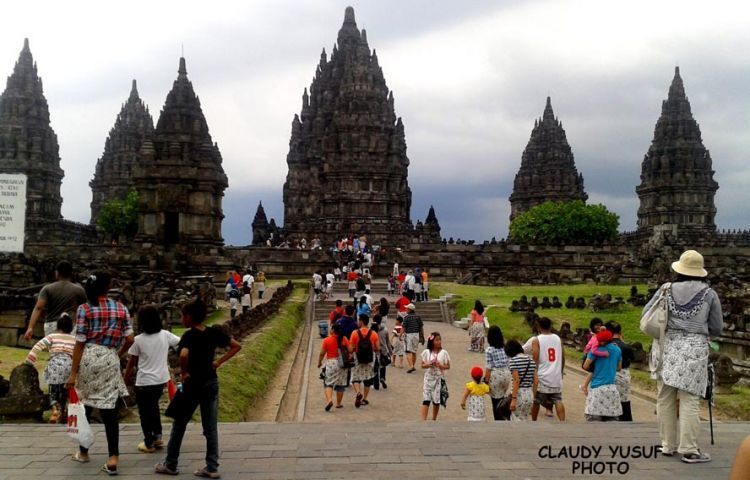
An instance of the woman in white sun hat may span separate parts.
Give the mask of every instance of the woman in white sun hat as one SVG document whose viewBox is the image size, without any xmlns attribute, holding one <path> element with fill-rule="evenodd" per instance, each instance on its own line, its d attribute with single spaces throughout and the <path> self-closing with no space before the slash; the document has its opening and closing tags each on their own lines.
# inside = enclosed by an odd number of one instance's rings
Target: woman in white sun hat
<svg viewBox="0 0 750 480">
<path fill-rule="evenodd" d="M 668 315 L 666 333 L 663 340 L 663 354 L 661 366 L 656 373 L 658 390 L 657 401 L 657 415 L 663 456 L 672 456 L 676 453 L 682 454 L 682 461 L 689 463 L 703 463 L 711 460 L 709 455 L 700 451 L 697 444 L 700 429 L 699 408 L 700 400 L 706 391 L 709 350 L 709 337 L 721 335 L 722 329 L 722 314 L 720 301 L 715 291 L 711 289 L 705 279 L 707 272 L 704 268 L 704 257 L 695 250 L 687 250 L 671 266 L 677 277 L 672 283 L 664 284 L 644 308 L 644 314 L 659 297 L 662 290 L 666 296 Z"/>
</svg>

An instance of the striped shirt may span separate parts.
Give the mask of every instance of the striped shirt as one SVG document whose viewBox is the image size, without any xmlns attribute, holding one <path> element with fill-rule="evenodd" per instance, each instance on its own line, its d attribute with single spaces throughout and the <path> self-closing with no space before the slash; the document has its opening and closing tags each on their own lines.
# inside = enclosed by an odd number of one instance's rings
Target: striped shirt
<svg viewBox="0 0 750 480">
<path fill-rule="evenodd" d="M 486 367 L 490 369 L 497 368 L 508 368 L 509 364 L 509 360 L 505 352 L 502 348 L 496 348 L 491 346 L 487 348 L 485 353 L 486 361 Z"/>
<path fill-rule="evenodd" d="M 423 323 L 420 316 L 414 314 L 410 314 L 403 318 L 402 324 L 404 329 L 405 334 L 416 333 L 420 333 L 423 327 Z"/>
<path fill-rule="evenodd" d="M 71 334 L 59 333 L 53 333 L 46 336 L 36 343 L 32 349 L 28 354 L 26 358 L 26 362 L 35 365 L 37 361 L 39 353 L 43 351 L 49 351 L 51 355 L 60 354 L 65 354 L 72 357 L 75 344 L 75 339 Z"/>
<path fill-rule="evenodd" d="M 104 297 L 100 297 L 98 305 L 93 305 L 86 303 L 79 306 L 77 316 L 75 337 L 77 342 L 96 344 L 111 348 L 119 348 L 125 337 L 133 334 L 132 324 L 127 308 L 120 302 Z"/>
<path fill-rule="evenodd" d="M 518 372 L 519 380 L 519 388 L 532 388 L 534 376 L 536 366 L 533 360 L 527 354 L 518 354 L 510 360 L 509 365 L 511 372 L 515 371 Z"/>
</svg>

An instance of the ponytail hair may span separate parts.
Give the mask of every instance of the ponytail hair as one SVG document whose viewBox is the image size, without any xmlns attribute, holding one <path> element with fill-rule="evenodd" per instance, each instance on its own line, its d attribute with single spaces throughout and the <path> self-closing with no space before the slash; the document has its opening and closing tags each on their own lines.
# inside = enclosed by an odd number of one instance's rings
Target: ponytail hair
<svg viewBox="0 0 750 480">
<path fill-rule="evenodd" d="M 108 271 L 98 270 L 89 275 L 83 282 L 83 286 L 87 297 L 88 303 L 92 305 L 98 305 L 99 298 L 104 295 L 109 291 L 112 278 L 110 273 Z"/>
</svg>

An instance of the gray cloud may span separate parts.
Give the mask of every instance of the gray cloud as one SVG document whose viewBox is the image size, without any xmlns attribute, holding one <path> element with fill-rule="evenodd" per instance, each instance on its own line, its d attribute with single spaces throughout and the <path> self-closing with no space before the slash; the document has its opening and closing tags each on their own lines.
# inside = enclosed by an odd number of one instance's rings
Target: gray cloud
<svg viewBox="0 0 750 480">
<path fill-rule="evenodd" d="M 734 228 L 748 225 L 744 210 L 750 171 L 743 153 L 750 150 L 747 80 L 750 69 L 747 52 L 738 46 L 749 44 L 750 35 L 742 21 L 749 7 L 734 3 L 730 17 L 722 6 L 708 9 L 701 2 L 629 2 L 627 6 L 595 1 L 475 2 L 385 0 L 355 3 L 358 25 L 367 29 L 370 46 L 376 48 L 389 86 L 395 91 L 397 114 L 404 118 L 411 167 L 410 184 L 414 193 L 412 219 L 424 219 L 430 204 L 434 203 L 445 237 L 484 239 L 506 235 L 509 206 L 507 199 L 535 118 L 541 115 L 548 93 L 566 132 L 592 202 L 601 202 L 620 215 L 622 229 L 634 228 L 637 202 L 634 190 L 675 65 L 679 63 L 695 115 L 713 159 L 720 190 L 716 197 L 719 227 Z M 225 199 L 224 236 L 229 244 L 248 244 L 253 213 L 261 198 L 269 215 L 282 222 L 281 190 L 284 180 L 291 118 L 300 110 L 302 89 L 308 87 L 323 47 L 330 53 L 347 2 L 308 0 L 268 2 L 170 2 L 66 2 L 62 4 L 15 3 L 4 8 L 8 21 L 0 32 L 0 73 L 9 74 L 27 35 L 42 75 L 66 175 L 63 186 L 65 217 L 87 222 L 90 198 L 88 183 L 120 105 L 127 97 L 131 77 L 139 80 L 139 91 L 156 119 L 176 74 L 180 45 L 184 44 L 189 75 L 200 97 L 214 140 L 219 143 L 230 184 Z"/>
</svg>

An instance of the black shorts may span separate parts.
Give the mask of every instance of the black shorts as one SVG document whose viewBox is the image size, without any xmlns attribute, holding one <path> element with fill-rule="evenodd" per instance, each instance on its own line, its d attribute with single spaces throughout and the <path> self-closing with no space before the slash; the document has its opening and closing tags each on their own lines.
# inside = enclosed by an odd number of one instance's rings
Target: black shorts
<svg viewBox="0 0 750 480">
<path fill-rule="evenodd" d="M 535 404 L 541 405 L 548 409 L 551 409 L 553 405 L 559 402 L 562 402 L 562 396 L 560 392 L 554 393 L 545 393 L 537 391 L 534 401 Z"/>
<path fill-rule="evenodd" d="M 432 403 L 434 405 L 440 406 L 440 403 L 436 403 L 429 401 L 431 400 L 425 400 L 427 401 L 423 401 L 422 404 L 424 406 L 428 406 Z"/>
</svg>

